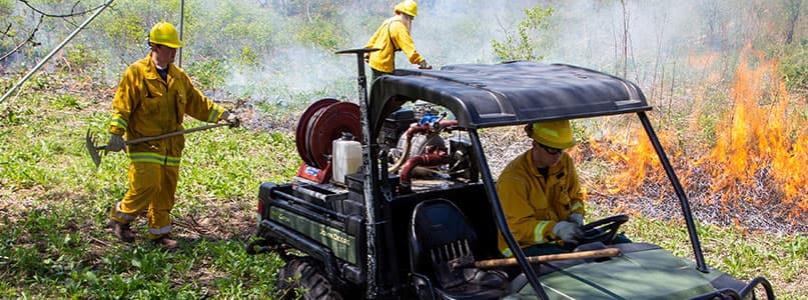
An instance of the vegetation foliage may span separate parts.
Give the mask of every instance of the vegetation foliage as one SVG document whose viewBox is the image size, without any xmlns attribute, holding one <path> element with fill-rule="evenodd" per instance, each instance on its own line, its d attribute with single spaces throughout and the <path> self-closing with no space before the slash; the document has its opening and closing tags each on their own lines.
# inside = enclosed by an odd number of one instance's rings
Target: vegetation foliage
<svg viewBox="0 0 808 300">
<path fill-rule="evenodd" d="M 788 48 L 781 62 L 781 69 L 783 78 L 790 89 L 803 92 L 808 91 L 808 41 L 804 41 L 798 45 L 795 45 Z"/>
<path fill-rule="evenodd" d="M 13 117 L 4 116 L 0 132 L 3 142 L 0 146 L 0 184 L 0 271 L 0 295 L 7 297 L 62 298 L 202 298 L 216 295 L 237 298 L 263 298 L 275 293 L 275 272 L 281 262 L 273 255 L 249 256 L 242 250 L 254 225 L 254 189 L 263 181 L 283 181 L 292 175 L 298 162 L 290 134 L 281 132 L 258 133 L 242 129 L 188 136 L 189 149 L 185 152 L 177 204 L 173 212 L 178 235 L 183 246 L 179 252 L 167 253 L 141 239 L 134 245 L 119 244 L 105 231 L 106 211 L 126 190 L 126 159 L 119 153 L 107 154 L 97 172 L 85 152 L 82 137 L 88 123 L 95 132 L 102 132 L 107 120 L 108 94 L 99 101 L 86 96 L 94 91 L 84 90 L 82 96 L 64 95 L 53 98 L 57 91 L 72 81 L 48 76 L 47 81 L 61 84 L 42 88 L 20 98 L 14 107 L 37 107 L 37 110 L 18 109 Z M 144 237 L 143 220 L 135 225 Z M 187 126 L 200 126 L 197 121 Z"/>
<path fill-rule="evenodd" d="M 102 139 L 112 94 L 123 67 L 145 55 L 148 28 L 159 20 L 179 21 L 179 0 L 117 1 L 24 86 L 20 94 L 0 105 L 0 298 L 274 298 L 290 292 L 277 290 L 277 271 L 282 263 L 275 254 L 248 256 L 241 247 L 253 237 L 255 192 L 262 181 L 287 182 L 299 163 L 290 129 L 308 102 L 323 96 L 356 97 L 352 77 L 315 86 L 295 85 L 318 80 L 316 72 L 328 63 L 309 54 L 357 47 L 356 23 L 367 33 L 390 13 L 392 2 L 283 0 L 186 1 L 183 65 L 199 88 L 239 113 L 246 121 L 246 128 L 212 131 L 188 136 L 174 217 L 182 250 L 167 253 L 141 240 L 131 246 L 117 242 L 105 228 L 106 210 L 126 192 L 126 159 L 119 153 L 107 155 L 97 171 L 84 151 L 83 136 L 88 127 Z M 787 141 L 796 141 L 808 118 L 804 97 L 808 91 L 808 42 L 802 0 L 729 2 L 704 1 L 695 24 L 683 24 L 694 36 L 673 36 L 674 45 L 664 49 L 637 49 L 621 44 L 621 27 L 614 27 L 608 43 L 616 49 L 625 46 L 627 58 L 591 45 L 589 40 L 564 36 L 566 25 L 594 18 L 555 1 L 508 1 L 526 7 L 513 17 L 514 24 L 498 24 L 501 35 L 487 40 L 495 60 L 541 60 L 564 52 L 586 61 L 590 67 L 612 73 L 628 72 L 627 76 L 641 85 L 656 109 L 652 114 L 675 158 L 704 155 L 726 136 L 727 121 L 737 107 L 732 84 L 744 47 L 763 50 L 766 58 L 750 62 L 774 61 L 787 90 L 793 124 Z M 808 237 L 802 232 L 775 233 L 717 222 L 698 225 L 709 265 L 746 280 L 761 274 L 773 281 L 778 295 L 786 299 L 806 299 L 804 270 L 808 267 Z M 14 52 L 0 63 L 0 86 L 3 92 L 68 34 L 87 14 L 61 18 L 41 17 L 20 1 L 0 0 L 0 54 Z M 608 153 L 581 161 L 582 174 L 588 174 L 594 191 L 604 188 L 606 196 L 593 193 L 592 218 L 616 213 L 605 199 L 637 198 L 636 190 L 618 189 L 609 194 L 605 176 L 649 174 L 648 178 L 624 177 L 646 192 L 665 177 L 653 160 L 640 154 L 609 161 L 609 155 L 624 153 L 635 141 L 613 140 L 601 145 Z M 656 243 L 682 257 L 691 257 L 687 234 L 678 219 L 635 214 L 625 230 L 634 240 Z M 576 137 L 607 135 L 631 136 L 631 122 L 621 119 L 599 124 L 576 122 Z M 30 0 L 28 4 L 48 12 L 77 12 L 94 8 L 102 1 Z M 629 2 L 636 9 L 660 4 L 646 1 L 601 1 L 581 3 L 570 1 L 597 14 Z M 462 38 L 474 37 L 482 24 L 469 17 L 454 27 Z M 705 176 L 710 167 L 676 165 L 680 174 Z M 448 61 L 459 47 L 454 44 L 426 56 Z M 423 0 L 418 23 L 430 19 L 429 8 L 438 8 L 441 2 Z M 672 193 L 663 191 L 646 202 L 658 207 L 669 200 Z M 775 101 L 761 96 L 748 102 L 761 104 L 755 111 L 770 109 Z M 663 11 L 653 19 L 659 23 L 672 22 Z M 710 191 L 708 187 L 692 181 L 688 189 Z M 466 4 L 482 8 L 491 1 L 471 0 Z M 748 195 L 757 191 L 741 184 L 739 194 Z M 794 145 L 785 153 L 805 153 Z M 771 166 L 756 176 L 772 174 Z M 591 147 L 605 140 L 585 141 Z M 660 39 L 671 33 L 653 32 Z M 643 165 L 626 165 L 626 158 Z M 639 17 L 626 10 L 631 21 Z M 358 20 L 344 20 L 346 14 Z M 483 11 L 468 14 L 480 17 Z"/>
<path fill-rule="evenodd" d="M 518 22 L 515 33 L 509 33 L 502 42 L 495 40 L 491 42 L 494 52 L 498 58 L 504 61 L 515 60 L 541 61 L 544 57 L 540 54 L 540 50 L 548 48 L 547 42 L 551 39 L 542 36 L 550 33 L 549 29 L 552 25 L 550 17 L 553 15 L 553 7 L 544 8 L 540 6 L 524 9 L 525 18 Z"/>
</svg>

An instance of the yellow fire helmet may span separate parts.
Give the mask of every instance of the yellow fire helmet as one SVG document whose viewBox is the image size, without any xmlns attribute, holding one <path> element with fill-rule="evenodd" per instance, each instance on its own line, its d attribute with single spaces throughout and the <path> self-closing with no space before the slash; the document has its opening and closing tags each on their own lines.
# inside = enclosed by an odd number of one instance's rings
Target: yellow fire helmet
<svg viewBox="0 0 808 300">
<path fill-rule="evenodd" d="M 417 14 L 418 9 L 417 4 L 414 0 L 405 0 L 394 6 L 395 12 L 398 12 L 406 14 L 414 18 Z"/>
<path fill-rule="evenodd" d="M 532 133 L 531 138 L 540 144 L 554 148 L 561 149 L 569 148 L 575 144 L 569 120 L 558 120 L 554 121 L 546 121 L 534 123 L 532 126 Z"/>
<path fill-rule="evenodd" d="M 182 48 L 182 43 L 179 39 L 178 31 L 176 29 L 173 25 L 167 22 L 159 22 L 154 25 L 150 31 L 149 36 L 149 42 L 162 45 L 173 48 Z"/>
</svg>

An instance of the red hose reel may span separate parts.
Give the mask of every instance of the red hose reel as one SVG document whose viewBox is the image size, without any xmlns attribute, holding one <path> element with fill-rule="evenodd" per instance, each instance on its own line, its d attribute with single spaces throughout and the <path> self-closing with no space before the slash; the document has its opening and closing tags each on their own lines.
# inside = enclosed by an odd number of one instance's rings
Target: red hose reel
<svg viewBox="0 0 808 300">
<path fill-rule="evenodd" d="M 299 119 L 296 130 L 296 144 L 297 150 L 303 161 L 297 176 L 320 183 L 328 181 L 330 174 L 330 158 L 332 151 L 332 141 L 341 137 L 343 132 L 350 132 L 358 141 L 362 141 L 362 133 L 360 119 L 360 109 L 357 104 L 329 98 L 325 98 L 314 102 L 306 109 Z"/>
</svg>

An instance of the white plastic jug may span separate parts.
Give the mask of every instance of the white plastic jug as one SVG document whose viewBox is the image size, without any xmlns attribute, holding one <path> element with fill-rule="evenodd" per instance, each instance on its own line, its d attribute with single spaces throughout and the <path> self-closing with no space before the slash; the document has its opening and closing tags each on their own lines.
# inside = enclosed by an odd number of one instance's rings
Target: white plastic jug
<svg viewBox="0 0 808 300">
<path fill-rule="evenodd" d="M 343 137 L 332 142 L 332 167 L 333 181 L 344 184 L 346 175 L 356 173 L 359 169 L 362 163 L 362 150 L 360 142 L 356 141 L 353 141 L 353 136 L 349 133 L 343 133 Z"/>
</svg>

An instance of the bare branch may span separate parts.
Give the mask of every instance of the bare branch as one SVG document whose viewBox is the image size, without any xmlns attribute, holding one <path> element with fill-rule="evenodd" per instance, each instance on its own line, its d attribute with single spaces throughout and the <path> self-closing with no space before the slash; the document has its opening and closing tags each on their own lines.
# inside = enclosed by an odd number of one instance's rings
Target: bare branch
<svg viewBox="0 0 808 300">
<path fill-rule="evenodd" d="M 35 46 L 39 45 L 40 44 L 34 41 L 33 40 L 35 35 L 39 28 L 42 23 L 44 16 L 41 15 L 39 21 L 36 26 L 32 31 L 27 39 L 18 45 L 13 49 L 7 53 L 0 57 L 0 61 L 2 61 L 20 49 L 21 47 L 30 42 L 31 43 Z"/>
<path fill-rule="evenodd" d="M 26 0 L 18 0 L 30 8 L 34 11 L 44 16 L 56 18 L 64 18 L 76 16 L 83 15 L 96 10 L 106 4 L 102 4 L 97 6 L 90 9 L 78 12 L 73 12 L 76 5 L 71 9 L 71 13 L 67 14 L 59 14 L 47 13 L 33 6 Z"/>
<path fill-rule="evenodd" d="M 2 34 L 2 35 L 6 37 L 13 38 L 14 36 L 8 34 L 8 33 L 10 30 L 12 26 L 12 25 L 10 22 L 7 27 Z"/>
<path fill-rule="evenodd" d="M 75 13 L 75 10 L 78 5 L 81 1 L 79 0 L 80 1 L 76 1 L 71 8 L 70 13 Z"/>
</svg>

